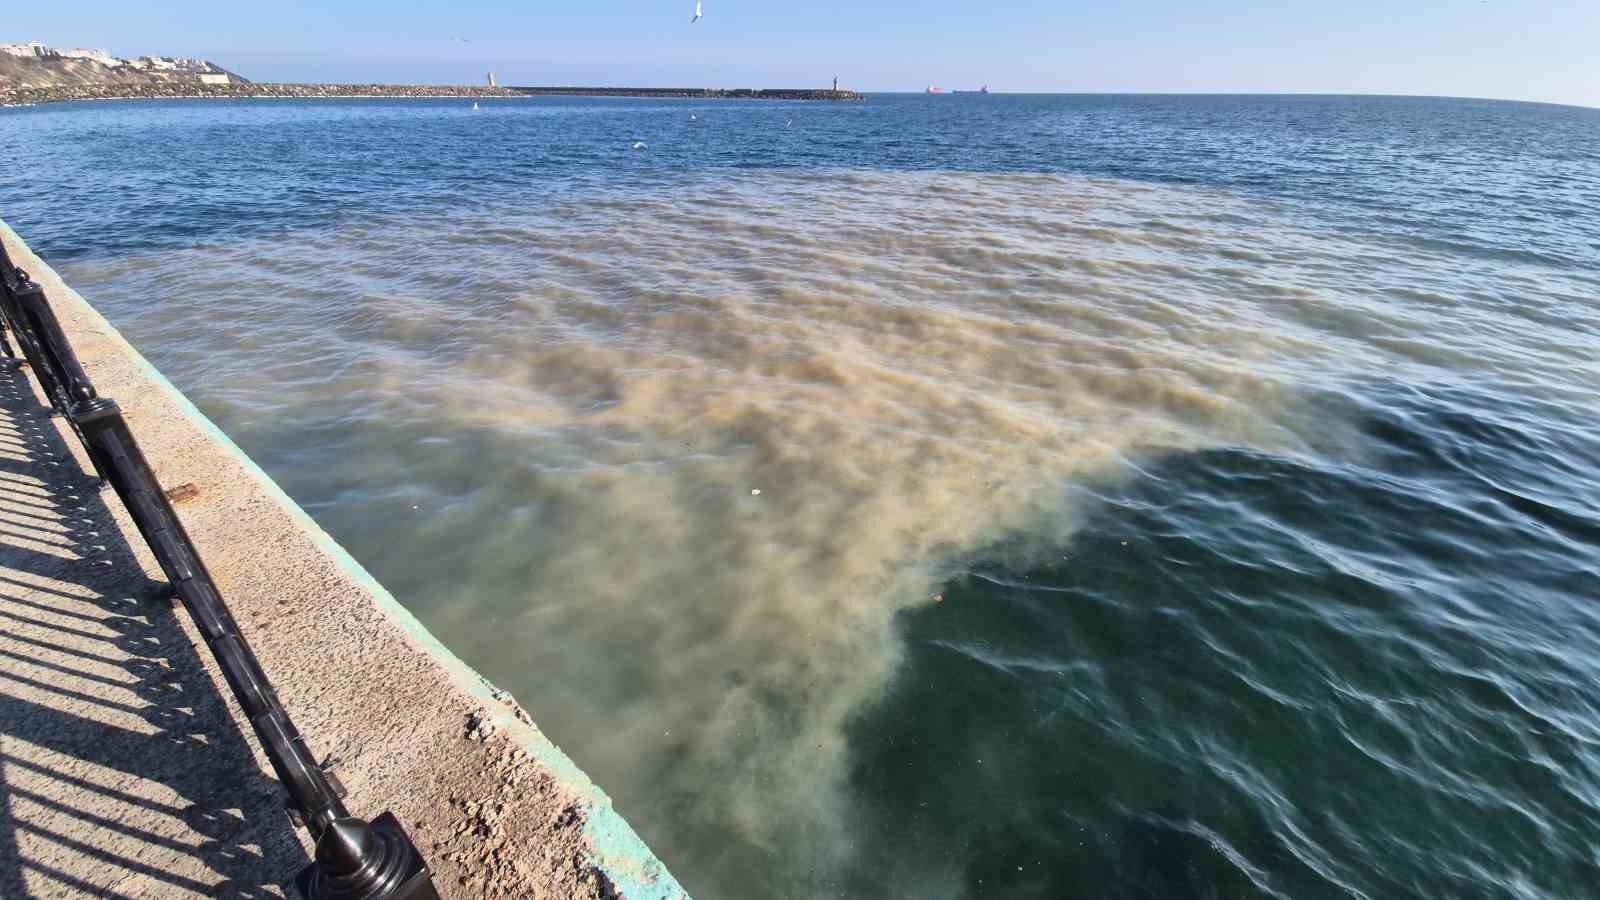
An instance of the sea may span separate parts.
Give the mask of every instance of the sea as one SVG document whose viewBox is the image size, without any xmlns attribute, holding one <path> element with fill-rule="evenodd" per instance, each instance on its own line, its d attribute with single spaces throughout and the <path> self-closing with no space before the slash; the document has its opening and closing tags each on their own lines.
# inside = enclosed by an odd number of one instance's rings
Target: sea
<svg viewBox="0 0 1600 900">
<path fill-rule="evenodd" d="M 1410 96 L 881 95 L 840 104 L 592 98 L 74 103 L 0 111 L 0 214 L 446 644 L 526 705 L 541 728 L 594 778 L 695 898 L 1600 898 L 1600 109 Z"/>
</svg>

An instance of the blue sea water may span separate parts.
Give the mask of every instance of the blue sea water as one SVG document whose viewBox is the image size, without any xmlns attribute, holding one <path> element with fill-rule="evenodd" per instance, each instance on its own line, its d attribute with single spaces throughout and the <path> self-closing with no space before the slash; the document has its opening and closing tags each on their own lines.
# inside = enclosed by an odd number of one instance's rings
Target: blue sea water
<svg viewBox="0 0 1600 900">
<path fill-rule="evenodd" d="M 0 112 L 0 214 L 454 649 L 521 699 L 698 897 L 1549 898 L 1600 896 L 1600 364 L 1600 110 L 1487 101 L 1386 97 L 879 95 L 859 105 L 621 100 L 193 102 L 69 104 Z"/>
</svg>

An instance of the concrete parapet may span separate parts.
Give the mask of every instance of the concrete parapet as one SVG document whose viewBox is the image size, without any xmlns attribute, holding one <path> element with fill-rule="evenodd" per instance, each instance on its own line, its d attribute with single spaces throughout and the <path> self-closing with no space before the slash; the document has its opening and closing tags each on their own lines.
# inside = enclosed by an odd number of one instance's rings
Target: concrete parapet
<svg viewBox="0 0 1600 900">
<path fill-rule="evenodd" d="M 444 897 L 678 899 L 685 892 L 613 808 L 609 799 L 548 739 L 510 695 L 496 689 L 440 643 L 91 307 L 0 222 L 0 237 L 13 261 L 40 282 L 94 384 L 119 403 L 163 486 L 182 491 L 177 510 L 287 708 L 319 755 L 328 755 L 357 815 L 394 810 L 428 859 Z M 0 614 L 26 625 L 0 635 L 0 852 L 0 897 L 75 893 L 146 897 L 282 894 L 306 856 L 297 832 L 284 817 L 269 770 L 209 656 L 196 649 L 194 629 L 159 589 L 160 571 L 113 493 L 87 488 L 82 452 L 19 372 L 0 380 L 0 545 Z"/>
</svg>

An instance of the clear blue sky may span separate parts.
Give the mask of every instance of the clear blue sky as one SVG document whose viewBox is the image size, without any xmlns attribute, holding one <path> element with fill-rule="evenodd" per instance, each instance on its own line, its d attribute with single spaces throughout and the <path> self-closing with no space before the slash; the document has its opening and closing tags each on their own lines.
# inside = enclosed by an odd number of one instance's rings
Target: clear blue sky
<svg viewBox="0 0 1600 900">
<path fill-rule="evenodd" d="M 503 83 L 739 87 L 822 85 L 837 73 L 843 85 L 866 90 L 920 90 L 928 84 L 1030 91 L 1262 91 L 1436 94 L 1554 101 L 1600 107 L 1600 0 L 1350 0 L 1314 3 L 1255 0 L 1038 0 L 867 0 L 776 3 L 747 0 L 705 0 L 706 19 L 690 27 L 693 0 L 563 0 L 559 3 L 499 0 L 207 0 L 11 2 L 0 23 L 0 41 L 37 39 L 53 45 L 106 47 L 119 55 L 190 55 L 207 57 L 255 80 L 475 83 L 491 68 Z"/>
</svg>

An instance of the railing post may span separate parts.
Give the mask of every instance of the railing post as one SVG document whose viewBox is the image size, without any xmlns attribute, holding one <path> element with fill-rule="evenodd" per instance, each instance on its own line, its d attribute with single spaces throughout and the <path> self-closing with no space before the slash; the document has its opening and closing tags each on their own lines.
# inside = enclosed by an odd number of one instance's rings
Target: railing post
<svg viewBox="0 0 1600 900">
<path fill-rule="evenodd" d="M 16 363 L 16 355 L 7 336 L 7 332 L 11 330 L 2 309 L 0 312 L 0 351 L 6 360 Z M 0 293 L 5 292 L 6 288 L 0 283 Z"/>
<path fill-rule="evenodd" d="M 65 414 L 71 405 L 95 399 L 94 388 L 67 339 L 42 287 L 33 282 L 22 269 L 14 269 L 9 279 L 0 274 L 0 280 L 11 280 L 11 285 L 0 285 L 0 306 L 29 362 L 52 407 Z M 68 414 L 67 422 L 90 458 L 90 463 L 99 477 L 106 478 L 106 465 L 83 435 L 83 428 Z"/>
<path fill-rule="evenodd" d="M 31 292 L 41 290 L 27 278 L 27 274 L 21 270 L 0 272 L 0 306 L 25 357 L 40 383 L 52 408 L 64 414 L 64 393 L 44 358 L 39 336 L 32 329 L 23 310 L 23 299 Z"/>
<path fill-rule="evenodd" d="M 62 393 L 63 402 L 68 405 L 95 399 L 96 392 L 59 323 L 40 286 L 29 279 L 26 272 L 19 271 L 23 287 L 15 295 L 15 304 L 39 342 L 42 358 L 50 366 L 52 375 Z"/>
<path fill-rule="evenodd" d="M 106 467 L 104 474 L 123 502 L 207 644 L 289 796 L 291 812 L 311 833 L 316 845 L 315 860 L 297 879 L 307 900 L 439 900 L 426 865 L 398 820 L 387 812 L 371 824 L 348 814 L 338 791 L 290 720 L 168 501 L 114 400 L 95 397 L 74 404 L 69 414 Z"/>
<path fill-rule="evenodd" d="M 42 289 L 33 283 L 25 271 L 13 265 L 2 243 L 0 243 L 0 310 L 31 367 L 35 370 L 51 406 L 59 412 L 65 414 L 64 398 L 54 372 L 41 370 L 42 350 L 39 336 L 34 333 L 23 309 L 23 298 L 31 291 L 42 293 Z"/>
<path fill-rule="evenodd" d="M 0 243 L 0 345 L 3 349 L 7 358 L 16 361 L 16 354 L 22 352 L 21 338 L 18 334 L 10 312 L 12 302 L 11 290 L 20 272 L 13 267 L 2 243 Z M 12 336 L 18 339 L 18 348 L 14 353 L 9 341 L 5 337 L 5 331 L 11 332 Z"/>
</svg>

